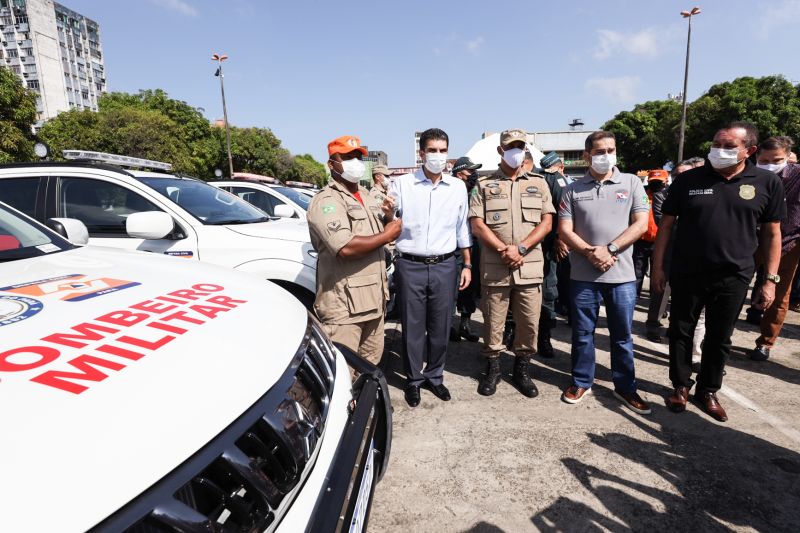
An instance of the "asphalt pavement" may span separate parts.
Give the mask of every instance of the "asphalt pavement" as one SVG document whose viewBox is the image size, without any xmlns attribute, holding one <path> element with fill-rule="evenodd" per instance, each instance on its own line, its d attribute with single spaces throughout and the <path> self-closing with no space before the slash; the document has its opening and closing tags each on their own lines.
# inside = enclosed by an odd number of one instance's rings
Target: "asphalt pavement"
<svg viewBox="0 0 800 533">
<path fill-rule="evenodd" d="M 404 402 L 399 324 L 387 323 L 387 366 L 394 410 L 394 435 L 390 465 L 382 482 L 377 486 L 369 525 L 372 532 L 666 531 L 800 531 L 800 313 L 789 312 L 781 337 L 767 362 L 751 362 L 744 353 L 753 346 L 759 329 L 740 318 L 733 340 L 734 349 L 719 398 L 729 415 L 728 423 L 718 423 L 692 404 L 682 415 L 668 412 L 662 398 L 669 393 L 667 344 L 653 344 L 643 336 L 648 299 L 646 290 L 636 309 L 634 344 L 639 391 L 654 409 L 650 416 L 638 415 L 622 406 L 612 395 L 608 332 L 604 318 L 597 328 L 597 380 L 591 395 L 576 406 L 560 401 L 561 390 L 570 384 L 570 328 L 561 318 L 552 338 L 557 355 L 550 360 L 535 356 L 533 374 L 541 395 L 533 399 L 524 398 L 509 382 L 514 356 L 505 353 L 502 360 L 504 376 L 494 397 L 477 395 L 477 380 L 484 368 L 480 343 L 450 343 L 445 379 L 454 399 L 444 403 L 423 389 L 421 405 L 413 410 Z M 475 314 L 475 326 L 482 332 L 481 315 Z"/>
</svg>

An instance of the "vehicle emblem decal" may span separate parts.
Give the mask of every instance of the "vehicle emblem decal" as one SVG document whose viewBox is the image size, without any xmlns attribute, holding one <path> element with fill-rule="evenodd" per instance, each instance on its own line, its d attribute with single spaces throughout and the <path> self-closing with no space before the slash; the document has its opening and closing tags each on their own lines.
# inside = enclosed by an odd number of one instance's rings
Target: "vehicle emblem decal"
<svg viewBox="0 0 800 533">
<path fill-rule="evenodd" d="M 101 296 L 140 285 L 142 283 L 111 278 L 91 278 L 82 274 L 67 275 L 8 286 L 0 287 L 0 291 L 12 292 L 26 296 L 37 297 L 55 295 L 62 301 L 77 302 Z"/>
<path fill-rule="evenodd" d="M 4 295 L 0 297 L 0 326 L 10 325 L 27 319 L 39 313 L 43 308 L 43 304 L 39 301 L 33 298 L 18 296 Z"/>
<path fill-rule="evenodd" d="M 193 258 L 193 252 L 191 251 L 173 251 L 169 250 L 164 252 L 165 255 L 182 258 Z"/>
</svg>

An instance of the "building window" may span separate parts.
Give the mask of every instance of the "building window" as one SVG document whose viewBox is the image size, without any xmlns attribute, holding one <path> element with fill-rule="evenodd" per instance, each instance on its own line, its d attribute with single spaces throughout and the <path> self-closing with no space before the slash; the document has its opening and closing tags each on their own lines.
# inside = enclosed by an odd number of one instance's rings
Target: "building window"
<svg viewBox="0 0 800 533">
<path fill-rule="evenodd" d="M 23 48 L 22 51 L 24 56 L 31 57 L 34 55 L 33 48 Z"/>
<path fill-rule="evenodd" d="M 583 155 L 582 151 L 565 151 L 564 154 L 563 159 L 572 161 L 573 160 L 578 160 L 582 159 Z"/>
<path fill-rule="evenodd" d="M 38 80 L 29 80 L 27 83 L 28 88 L 31 89 L 37 90 L 41 87 Z"/>
<path fill-rule="evenodd" d="M 15 58 L 19 57 L 18 50 L 14 48 L 7 50 L 8 56 L 8 57 Z"/>
<path fill-rule="evenodd" d="M 11 25 L 12 23 L 12 19 L 10 15 L 2 15 L 4 16 L 0 16 L 0 24 L 5 25 Z"/>
<path fill-rule="evenodd" d="M 21 73 L 20 66 L 18 65 L 12 65 L 11 67 L 13 72 L 16 74 L 20 74 Z"/>
</svg>

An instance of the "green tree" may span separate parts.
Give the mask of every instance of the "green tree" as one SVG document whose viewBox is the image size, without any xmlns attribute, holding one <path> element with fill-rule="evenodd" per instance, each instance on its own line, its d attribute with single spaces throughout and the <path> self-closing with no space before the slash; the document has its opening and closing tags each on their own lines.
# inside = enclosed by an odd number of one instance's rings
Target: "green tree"
<svg viewBox="0 0 800 533">
<path fill-rule="evenodd" d="M 280 141 L 269 129 L 261 128 L 243 128 L 231 127 L 231 149 L 234 171 L 249 172 L 285 179 L 292 167 L 292 161 L 290 153 L 282 147 Z M 223 150 L 224 162 L 222 168 L 227 168 L 227 156 L 225 152 L 225 133 L 224 128 L 217 128 L 216 135 Z"/>
<path fill-rule="evenodd" d="M 782 76 L 767 76 L 762 78 L 744 77 L 714 85 L 706 93 L 688 106 L 685 151 L 688 156 L 703 156 L 707 153 L 714 135 L 717 130 L 730 122 L 740 120 L 751 122 L 759 129 L 760 139 L 778 135 L 788 135 L 800 142 L 800 85 L 794 86 Z"/>
<path fill-rule="evenodd" d="M 294 157 L 292 167 L 289 174 L 292 180 L 300 181 L 314 184 L 320 187 L 324 186 L 328 180 L 325 167 L 314 159 L 310 154 L 299 155 Z"/>
<path fill-rule="evenodd" d="M 62 113 L 45 124 L 39 134 L 51 147 L 57 159 L 65 148 L 101 151 L 170 162 L 176 171 L 204 179 L 212 179 L 214 170 L 218 168 L 227 174 L 228 165 L 225 132 L 223 128 L 212 127 L 199 110 L 182 101 L 171 99 L 163 90 L 143 90 L 136 94 L 115 92 L 104 95 L 99 100 L 97 113 L 86 111 L 70 111 Z M 280 140 L 268 128 L 243 128 L 231 127 L 231 147 L 234 171 L 251 172 L 280 178 L 313 181 L 319 178 L 320 165 L 309 156 L 303 156 L 297 161 L 281 144 Z"/>
<path fill-rule="evenodd" d="M 680 119 L 680 104 L 672 100 L 651 101 L 636 105 L 632 111 L 622 111 L 603 125 L 602 129 L 614 132 L 617 140 L 618 157 L 621 167 L 630 172 L 660 168 L 669 160 L 674 159 L 677 152 L 677 138 L 673 130 Z"/>
<path fill-rule="evenodd" d="M 37 118 L 35 93 L 23 87 L 19 78 L 8 68 L 0 68 L 0 163 L 6 163 L 31 160 L 34 156 L 33 151 L 34 139 L 32 127 Z"/>
</svg>

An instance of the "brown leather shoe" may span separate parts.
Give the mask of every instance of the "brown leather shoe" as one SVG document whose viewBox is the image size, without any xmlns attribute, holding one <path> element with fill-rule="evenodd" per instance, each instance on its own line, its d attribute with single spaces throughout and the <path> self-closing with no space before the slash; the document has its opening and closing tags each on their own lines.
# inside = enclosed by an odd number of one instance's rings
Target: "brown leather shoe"
<svg viewBox="0 0 800 533">
<path fill-rule="evenodd" d="M 717 421 L 726 422 L 728 419 L 727 414 L 719 402 L 716 393 L 708 392 L 700 394 L 695 393 L 694 399 L 699 405 L 703 411 L 704 411 Z"/>
<path fill-rule="evenodd" d="M 639 414 L 646 415 L 651 413 L 651 409 L 648 403 L 641 398 L 636 391 L 628 393 L 623 393 L 616 390 L 614 392 L 614 396 L 630 409 Z"/>
<path fill-rule="evenodd" d="M 563 401 L 570 404 L 576 404 L 582 401 L 584 397 L 591 389 L 584 388 L 573 385 L 563 391 L 562 398 Z"/>
<path fill-rule="evenodd" d="M 676 387 L 671 396 L 665 397 L 666 404 L 670 411 L 677 413 L 685 411 L 689 396 L 689 388 L 684 386 Z"/>
</svg>

